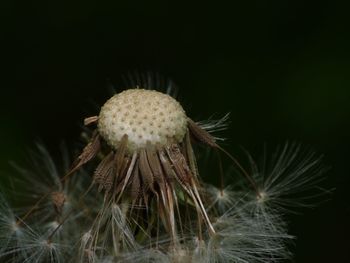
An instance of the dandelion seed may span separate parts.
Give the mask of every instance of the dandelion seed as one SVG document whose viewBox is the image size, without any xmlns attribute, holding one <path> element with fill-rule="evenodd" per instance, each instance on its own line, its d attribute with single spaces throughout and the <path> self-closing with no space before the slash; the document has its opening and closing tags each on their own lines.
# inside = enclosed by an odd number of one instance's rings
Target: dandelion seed
<svg viewBox="0 0 350 263">
<path fill-rule="evenodd" d="M 207 209 L 217 209 L 220 214 L 224 213 L 234 206 L 239 201 L 240 196 L 235 193 L 234 188 L 230 185 L 227 186 L 223 189 L 218 188 L 212 185 L 208 185 L 206 190 L 212 202 L 208 207 Z"/>
<path fill-rule="evenodd" d="M 322 165 L 320 156 L 318 156 L 312 151 L 306 148 L 302 148 L 300 144 L 294 143 L 286 143 L 285 145 L 277 149 L 273 155 L 273 157 L 268 160 L 265 152 L 263 161 L 260 166 L 256 164 L 249 154 L 253 176 L 258 185 L 260 196 L 251 197 L 251 201 L 246 204 L 252 204 L 255 209 L 267 209 L 289 211 L 294 207 L 308 207 L 318 197 L 323 194 L 317 186 L 324 178 L 324 174 L 327 168 Z"/>
</svg>

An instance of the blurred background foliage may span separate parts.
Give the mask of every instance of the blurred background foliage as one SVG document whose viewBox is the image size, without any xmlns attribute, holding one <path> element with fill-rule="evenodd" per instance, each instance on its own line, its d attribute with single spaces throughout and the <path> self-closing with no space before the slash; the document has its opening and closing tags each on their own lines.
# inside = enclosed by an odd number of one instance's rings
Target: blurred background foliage
<svg viewBox="0 0 350 263">
<path fill-rule="evenodd" d="M 349 23 L 347 23 L 348 9 L 338 1 L 273 0 L 269 1 L 194 2 L 140 1 L 95 1 L 91 0 L 59 1 L 26 1 L 2 0 L 0 4 L 1 22 L 1 60 L 3 64 L 1 81 L 0 126 L 0 162 L 1 178 L 13 176 L 9 161 L 21 162 L 36 139 L 41 139 L 54 155 L 58 155 L 59 141 L 64 140 L 71 144 L 79 138 L 83 117 L 97 113 L 96 105 L 101 105 L 109 96 L 108 88 L 111 84 L 118 90 L 121 75 L 134 70 L 153 70 L 172 78 L 180 88 L 180 93 L 188 114 L 195 119 L 204 119 L 215 113 L 219 116 L 231 111 L 231 127 L 224 135 L 230 138 L 228 149 L 232 152 L 237 151 L 237 145 L 242 145 L 254 154 L 259 152 L 264 142 L 273 146 L 289 140 L 296 140 L 313 147 L 317 152 L 325 154 L 325 164 L 332 167 L 325 183 L 327 188 L 337 187 L 330 201 L 315 209 L 303 211 L 303 216 L 290 216 L 292 231 L 298 238 L 295 249 L 296 262 L 345 262 L 349 257 L 348 245 L 350 204 L 347 199 L 349 180 L 350 91 Z"/>
</svg>

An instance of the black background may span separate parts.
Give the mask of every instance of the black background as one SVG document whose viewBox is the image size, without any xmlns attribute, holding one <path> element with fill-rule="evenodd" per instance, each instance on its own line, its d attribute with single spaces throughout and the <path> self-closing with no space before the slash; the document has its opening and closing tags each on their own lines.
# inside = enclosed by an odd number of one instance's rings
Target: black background
<svg viewBox="0 0 350 263">
<path fill-rule="evenodd" d="M 55 156 L 62 138 L 71 144 L 78 139 L 83 118 L 91 114 L 97 114 L 93 104 L 101 105 L 109 96 L 108 86 L 112 84 L 117 88 L 121 75 L 134 70 L 153 70 L 172 78 L 179 86 L 185 109 L 195 119 L 204 119 L 214 113 L 222 115 L 230 110 L 232 123 L 225 135 L 230 138 L 229 151 L 234 152 L 238 143 L 254 153 L 265 142 L 272 146 L 290 140 L 296 140 L 312 146 L 317 152 L 325 154 L 325 164 L 331 166 L 325 188 L 337 188 L 331 199 L 316 209 L 303 211 L 303 216 L 290 216 L 291 232 L 298 237 L 294 249 L 296 262 L 349 262 L 349 216 L 350 206 L 347 195 L 349 184 L 350 86 L 349 34 L 347 19 L 349 9 L 337 1 L 233 1 L 229 4 L 217 1 L 208 2 L 124 1 L 18 1 L 2 0 L 0 4 L 1 22 L 1 61 L 3 65 L 0 87 L 0 162 L 1 176 L 11 176 L 9 160 L 21 161 L 37 139 L 41 139 Z"/>
</svg>

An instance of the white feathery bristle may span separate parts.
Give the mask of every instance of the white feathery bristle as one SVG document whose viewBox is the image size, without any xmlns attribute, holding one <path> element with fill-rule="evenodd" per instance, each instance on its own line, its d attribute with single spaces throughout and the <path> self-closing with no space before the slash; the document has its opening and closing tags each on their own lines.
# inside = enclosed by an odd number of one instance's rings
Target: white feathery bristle
<svg viewBox="0 0 350 263">
<path fill-rule="evenodd" d="M 214 225 L 217 231 L 215 235 L 208 237 L 205 248 L 203 249 L 200 257 L 197 257 L 195 262 L 247 262 L 251 263 L 258 262 L 277 262 L 282 259 L 289 258 L 289 253 L 285 243 L 293 237 L 286 234 L 282 227 L 274 229 L 264 222 L 248 215 L 236 213 L 231 211 L 231 212 L 219 218 Z"/>
<path fill-rule="evenodd" d="M 8 262 L 17 263 L 50 263 L 65 262 L 64 255 L 69 246 L 66 247 L 53 240 L 47 238 L 47 233 L 41 234 L 22 221 L 20 224 L 12 218 L 9 222 L 0 213 L 0 259 L 12 259 Z M 7 211 L 7 217 L 10 211 Z M 7 219 L 11 219 L 8 216 Z M 44 231 L 44 228 L 40 229 Z"/>
<path fill-rule="evenodd" d="M 197 123 L 201 128 L 205 130 L 209 133 L 218 141 L 223 141 L 226 139 L 221 137 L 215 136 L 215 133 L 222 131 L 227 129 L 229 125 L 229 121 L 230 113 L 227 113 L 222 117 L 218 119 L 213 119 L 215 118 L 211 117 L 209 119 L 197 122 Z"/>
<path fill-rule="evenodd" d="M 207 210 L 216 208 L 220 214 L 224 213 L 235 205 L 235 203 L 239 201 L 239 197 L 235 192 L 232 186 L 230 185 L 229 185 L 222 189 L 220 189 L 212 185 L 208 185 L 206 189 L 209 196 L 211 202 L 208 206 Z"/>
<path fill-rule="evenodd" d="M 24 231 L 22 227 L 17 224 L 17 220 L 16 216 L 3 196 L 0 193 L 0 260 L 4 254 L 6 254 L 8 248 L 15 245 L 18 241 L 19 240 L 17 239 L 22 237 Z"/>
<path fill-rule="evenodd" d="M 112 203 L 108 203 L 103 207 L 97 216 L 89 231 L 83 234 L 80 240 L 80 262 L 98 262 L 100 259 L 110 255 L 114 255 L 120 257 L 124 252 L 137 250 L 139 246 L 135 240 L 134 236 L 129 226 L 129 222 L 126 217 L 125 212 L 125 206 Z"/>
<path fill-rule="evenodd" d="M 151 248 L 152 249 L 146 248 L 144 249 L 140 249 L 140 250 L 127 253 L 124 254 L 122 262 L 129 263 L 144 263 L 148 262 L 157 263 L 173 263 L 172 258 L 169 254 L 165 253 L 160 250 Z"/>
</svg>

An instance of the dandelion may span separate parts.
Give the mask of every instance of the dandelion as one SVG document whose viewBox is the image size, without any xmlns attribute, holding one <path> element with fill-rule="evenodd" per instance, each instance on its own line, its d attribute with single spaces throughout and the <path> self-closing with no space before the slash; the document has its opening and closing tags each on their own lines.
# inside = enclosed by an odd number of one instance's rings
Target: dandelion
<svg viewBox="0 0 350 263">
<path fill-rule="evenodd" d="M 98 230 L 103 222 L 104 213 L 113 213 L 109 216 L 114 218 L 113 211 L 124 203 L 130 204 L 123 214 L 130 214 L 132 218 L 151 217 L 144 223 L 142 219 L 137 221 L 138 226 L 133 230 L 144 232 L 148 234 L 156 231 L 156 239 L 160 228 L 163 228 L 174 245 L 178 243 L 180 226 L 177 222 L 181 222 L 178 218 L 182 217 L 179 206 L 179 202 L 189 202 L 195 208 L 199 225 L 203 222 L 211 234 L 215 233 L 199 192 L 200 185 L 195 157 L 192 148 L 191 137 L 203 142 L 213 147 L 218 147 L 213 137 L 193 121 L 187 117 L 181 105 L 174 99 L 168 95 L 153 90 L 135 89 L 130 89 L 114 96 L 105 103 L 98 116 L 87 118 L 85 124 L 97 123 L 97 128 L 91 141 L 82 152 L 72 170 L 77 169 L 103 151 L 103 142 L 106 150 L 105 156 L 96 168 L 93 178 L 94 184 L 98 185 L 99 191 L 104 191 L 104 207 L 96 223 Z M 126 225 L 120 227 L 118 222 L 116 227 L 124 230 L 117 236 L 125 237 L 129 244 L 132 244 L 132 234 L 125 231 Z M 113 240 L 114 253 L 118 255 L 119 249 L 115 243 L 123 242 L 119 240 Z M 144 206 L 144 211 L 135 210 L 135 205 Z M 149 214 L 149 210 L 155 210 L 157 215 Z M 92 245 L 90 249 L 94 250 L 97 248 Z"/>
<path fill-rule="evenodd" d="M 228 114 L 221 119 L 196 122 L 191 119 L 177 100 L 168 94 L 175 94 L 169 82 L 167 93 L 153 90 L 151 77 L 141 77 L 142 81 L 132 80 L 132 87 L 111 97 L 102 107 L 98 115 L 86 118 L 84 122 L 86 126 L 93 127 L 90 139 L 77 158 L 69 165 L 68 150 L 63 151 L 63 160 L 60 165 L 53 161 L 46 149 L 42 145 L 37 146 L 38 155 L 32 161 L 38 169 L 31 170 L 16 166 L 24 180 L 34 186 L 26 190 L 18 197 L 31 196 L 28 200 L 34 204 L 16 213 L 3 197 L 0 201 L 0 258 L 9 262 L 184 262 L 192 263 L 203 262 L 277 262 L 291 256 L 287 246 L 293 237 L 288 234 L 283 214 L 285 207 L 300 204 L 298 195 L 298 203 L 293 202 L 291 197 L 317 184 L 323 171 L 318 158 L 312 154 L 302 152 L 300 147 L 294 144 L 285 146 L 277 155 L 270 169 L 260 169 L 249 155 L 250 169 L 246 169 L 230 154 L 218 144 L 223 139 L 213 134 L 227 127 Z M 233 184 L 225 184 L 221 178 L 219 187 L 203 183 L 200 175 L 194 145 L 200 143 L 219 153 L 223 153 L 230 158 L 244 179 L 236 179 Z M 224 176 L 224 170 L 220 164 L 219 177 Z"/>
</svg>

